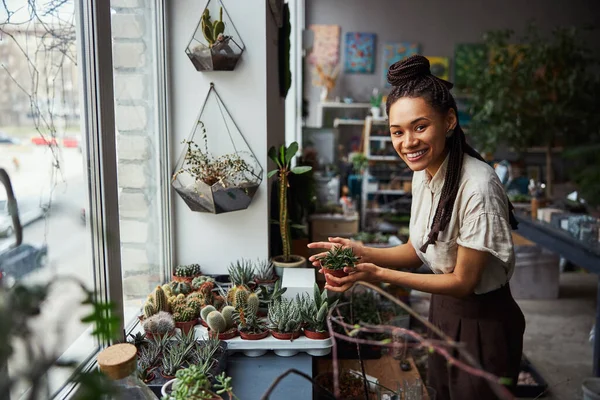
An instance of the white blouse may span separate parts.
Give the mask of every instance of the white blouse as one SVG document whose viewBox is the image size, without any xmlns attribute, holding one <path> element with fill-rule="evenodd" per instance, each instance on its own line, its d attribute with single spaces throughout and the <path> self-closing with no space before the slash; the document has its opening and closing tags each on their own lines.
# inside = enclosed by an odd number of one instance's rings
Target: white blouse
<svg viewBox="0 0 600 400">
<path fill-rule="evenodd" d="M 428 246 L 425 254 L 418 249 L 426 242 L 440 197 L 445 178 L 449 157 L 447 157 L 433 178 L 424 170 L 413 173 L 410 230 L 410 238 L 418 256 L 435 273 L 451 273 L 456 266 L 458 245 L 490 253 L 488 264 L 484 268 L 481 279 L 475 290 L 476 295 L 496 290 L 508 282 L 514 270 L 515 260 L 509 216 L 508 201 L 504 189 L 492 167 L 483 162 L 465 154 L 457 196 L 450 221 L 445 230 L 440 232 L 436 244 Z"/>
</svg>

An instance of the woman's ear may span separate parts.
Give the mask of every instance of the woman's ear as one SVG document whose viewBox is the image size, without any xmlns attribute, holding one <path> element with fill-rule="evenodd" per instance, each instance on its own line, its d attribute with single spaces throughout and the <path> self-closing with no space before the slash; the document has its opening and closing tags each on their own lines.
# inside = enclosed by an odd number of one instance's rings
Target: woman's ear
<svg viewBox="0 0 600 400">
<path fill-rule="evenodd" d="M 455 129 L 458 123 L 458 119 L 456 113 L 456 111 L 452 108 L 451 107 L 448 111 L 446 118 L 447 131 L 451 131 Z"/>
</svg>

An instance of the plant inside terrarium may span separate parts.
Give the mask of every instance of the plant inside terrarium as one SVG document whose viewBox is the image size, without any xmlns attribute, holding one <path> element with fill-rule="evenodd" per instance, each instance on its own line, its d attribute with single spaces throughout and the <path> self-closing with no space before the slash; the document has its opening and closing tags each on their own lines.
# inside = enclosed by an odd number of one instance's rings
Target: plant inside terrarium
<svg viewBox="0 0 600 400">
<path fill-rule="evenodd" d="M 186 140 L 182 142 L 188 146 L 185 155 L 183 165 L 173 176 L 173 181 L 181 174 L 186 173 L 193 177 L 195 181 L 200 181 L 211 187 L 219 182 L 224 188 L 239 186 L 244 183 L 255 181 L 259 178 L 252 166 L 237 153 L 226 154 L 216 157 L 209 152 L 206 130 L 203 121 L 198 121 L 202 132 L 202 137 L 204 144 L 203 148 L 191 140 Z"/>
</svg>

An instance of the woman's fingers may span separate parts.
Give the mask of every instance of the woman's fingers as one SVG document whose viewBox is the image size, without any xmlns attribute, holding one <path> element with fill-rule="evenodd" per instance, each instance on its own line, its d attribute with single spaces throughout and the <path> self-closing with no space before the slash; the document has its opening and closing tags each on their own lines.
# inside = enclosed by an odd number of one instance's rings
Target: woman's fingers
<svg viewBox="0 0 600 400">
<path fill-rule="evenodd" d="M 347 291 L 352 285 L 352 283 L 347 284 L 342 286 L 332 286 L 328 284 L 327 284 L 323 287 L 328 290 L 328 291 L 341 293 Z"/>
<path fill-rule="evenodd" d="M 327 254 L 326 252 L 321 252 L 323 253 L 316 254 L 309 257 L 309 261 L 314 263 L 315 261 L 319 261 L 319 259 Z"/>
<path fill-rule="evenodd" d="M 345 245 L 348 245 L 350 241 L 349 240 L 349 239 L 337 237 L 328 237 L 329 242 L 334 243 Z"/>
<path fill-rule="evenodd" d="M 334 243 L 328 242 L 312 242 L 307 245 L 308 248 L 314 248 L 331 249 L 334 245 Z"/>
</svg>

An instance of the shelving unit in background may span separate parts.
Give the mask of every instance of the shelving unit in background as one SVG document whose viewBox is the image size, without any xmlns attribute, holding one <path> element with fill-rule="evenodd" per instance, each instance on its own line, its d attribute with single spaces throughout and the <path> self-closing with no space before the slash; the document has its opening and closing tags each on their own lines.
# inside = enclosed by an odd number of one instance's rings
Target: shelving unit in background
<svg viewBox="0 0 600 400">
<path fill-rule="evenodd" d="M 363 109 L 368 111 L 370 107 L 370 103 L 348 103 L 328 101 L 325 101 L 318 104 L 317 111 L 317 122 L 316 120 L 317 127 L 323 127 L 323 117 L 325 109 Z"/>
<path fill-rule="evenodd" d="M 403 162 L 392 147 L 392 140 L 390 136 L 378 135 L 373 135 L 373 127 L 382 126 L 387 133 L 387 120 L 383 118 L 374 118 L 369 116 L 365 118 L 363 137 L 363 151 L 369 161 L 369 166 L 366 170 L 362 181 L 361 202 L 361 230 L 370 231 L 393 231 L 395 224 L 384 224 L 374 225 L 372 221 L 378 219 L 382 214 L 391 213 L 409 213 L 411 202 L 410 184 L 412 180 L 412 174 L 403 179 L 398 177 L 394 183 L 390 183 L 391 176 L 383 177 L 375 173 L 375 169 L 378 164 L 392 164 L 396 167 L 400 167 Z M 372 206 L 375 200 L 383 200 L 383 204 L 377 201 L 377 207 Z M 374 198 L 372 203 L 370 197 Z"/>
</svg>

